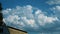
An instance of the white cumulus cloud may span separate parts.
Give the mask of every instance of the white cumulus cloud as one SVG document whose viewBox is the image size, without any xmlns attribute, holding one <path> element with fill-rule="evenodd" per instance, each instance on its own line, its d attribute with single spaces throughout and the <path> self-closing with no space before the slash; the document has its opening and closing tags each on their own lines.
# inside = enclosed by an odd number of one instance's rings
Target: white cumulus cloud
<svg viewBox="0 0 60 34">
<path fill-rule="evenodd" d="M 39 10 L 37 10 L 35 14 L 37 16 L 34 16 L 38 18 L 37 19 L 40 25 L 45 25 L 47 23 L 54 23 L 52 22 L 58 20 L 58 18 L 56 17 L 49 17 L 43 14 L 43 12 Z"/>
<path fill-rule="evenodd" d="M 51 17 L 46 16 L 40 9 L 36 9 L 36 11 L 33 11 L 33 8 L 35 8 L 30 5 L 26 5 L 28 6 L 22 6 L 24 7 L 18 6 L 16 8 L 3 10 L 3 15 L 5 16 L 4 21 L 4 22 L 8 23 L 7 22 L 13 23 L 17 25 L 18 24 L 24 26 L 28 27 L 26 26 L 32 27 L 36 27 L 37 28 L 39 23 L 41 27 L 42 26 L 46 24 L 47 23 L 54 23 L 52 22 L 57 21 L 58 18 L 56 17 L 51 16 Z M 31 12 L 36 12 L 34 14 Z M 7 14 L 7 18 L 6 16 Z M 37 22 L 38 24 L 36 24 Z M 8 24 L 7 23 L 7 25 L 8 25 Z"/>
</svg>

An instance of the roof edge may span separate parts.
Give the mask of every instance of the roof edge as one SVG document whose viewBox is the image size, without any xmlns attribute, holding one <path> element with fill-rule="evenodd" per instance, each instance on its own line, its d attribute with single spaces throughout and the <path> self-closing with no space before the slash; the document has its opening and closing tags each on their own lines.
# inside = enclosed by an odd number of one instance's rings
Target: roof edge
<svg viewBox="0 0 60 34">
<path fill-rule="evenodd" d="M 12 27 L 8 26 L 6 27 L 10 28 L 20 31 L 27 33 L 27 32 L 19 29 Z"/>
</svg>

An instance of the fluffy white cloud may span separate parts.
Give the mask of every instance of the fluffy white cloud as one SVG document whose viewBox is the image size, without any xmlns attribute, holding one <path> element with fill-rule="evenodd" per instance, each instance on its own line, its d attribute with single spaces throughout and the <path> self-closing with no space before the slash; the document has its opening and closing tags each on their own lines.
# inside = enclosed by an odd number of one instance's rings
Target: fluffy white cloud
<svg viewBox="0 0 60 34">
<path fill-rule="evenodd" d="M 31 27 L 35 27 L 37 25 L 34 23 L 34 21 L 32 11 L 32 6 L 28 5 L 26 6 L 22 6 L 24 7 L 17 6 L 16 9 L 9 9 L 3 10 L 3 14 L 5 15 L 9 14 L 8 15 L 5 19 L 4 17 L 4 22 L 8 22 L 16 24 L 24 25 L 25 22 L 26 24 L 31 26 Z M 28 19 L 27 20 L 27 18 L 28 18 Z M 24 23 L 21 23 L 22 22 Z M 31 23 L 30 24 L 30 22 L 31 22 Z M 35 26 L 34 26 L 34 25 L 35 25 Z"/>
<path fill-rule="evenodd" d="M 34 16 L 38 18 L 37 19 L 40 25 L 45 25 L 47 23 L 54 23 L 52 22 L 58 20 L 58 18 L 56 17 L 49 17 L 43 14 L 44 13 L 40 10 L 37 10 L 35 13 L 36 16 Z"/>
<path fill-rule="evenodd" d="M 60 4 L 60 0 L 50 0 L 45 3 L 48 3 L 50 5 L 56 4 Z"/>
<path fill-rule="evenodd" d="M 47 23 L 52 23 L 58 19 L 57 17 L 52 17 L 54 16 L 49 17 L 45 15 L 44 14 L 40 9 L 36 9 L 36 11 L 33 11 L 33 8 L 35 8 L 30 5 L 26 5 L 28 6 L 24 6 L 22 7 L 18 6 L 14 9 L 13 7 L 13 9 L 9 9 L 3 10 L 3 15 L 7 15 L 8 16 L 4 18 L 4 21 L 7 23 L 8 22 L 16 24 L 17 25 L 24 26 L 28 27 L 27 26 L 31 27 L 35 28 L 33 27 L 37 28 L 40 26 L 38 26 L 39 23 L 41 27 L 42 26 L 46 24 Z M 34 14 L 31 12 L 36 12 Z M 36 24 L 37 22 L 38 24 Z"/>
<path fill-rule="evenodd" d="M 20 18 L 16 15 L 9 15 L 9 17 L 7 19 L 8 23 L 9 22 L 17 23 Z"/>
</svg>

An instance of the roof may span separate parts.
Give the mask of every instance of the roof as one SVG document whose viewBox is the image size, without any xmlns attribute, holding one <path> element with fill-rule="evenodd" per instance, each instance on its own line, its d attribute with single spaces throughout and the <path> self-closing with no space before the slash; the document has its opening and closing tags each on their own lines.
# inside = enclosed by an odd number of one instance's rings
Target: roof
<svg viewBox="0 0 60 34">
<path fill-rule="evenodd" d="M 8 26 L 8 28 L 10 28 L 20 31 L 27 33 L 27 32 L 16 28 Z"/>
</svg>

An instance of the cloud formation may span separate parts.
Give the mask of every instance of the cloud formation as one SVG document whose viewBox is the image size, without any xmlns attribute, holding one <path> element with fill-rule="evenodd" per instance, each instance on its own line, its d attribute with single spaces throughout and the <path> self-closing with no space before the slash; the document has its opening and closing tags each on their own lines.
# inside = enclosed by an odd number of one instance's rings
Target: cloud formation
<svg viewBox="0 0 60 34">
<path fill-rule="evenodd" d="M 42 11 L 43 10 L 37 9 L 35 8 L 30 5 L 27 5 L 22 7 L 20 6 L 15 7 L 17 8 L 13 8 L 11 9 L 9 8 L 5 10 L 3 10 L 4 20 L 4 21 L 8 26 L 10 23 L 10 26 L 12 26 L 11 24 L 17 25 L 18 26 L 14 26 L 15 27 L 19 26 L 20 29 L 22 27 L 23 28 L 36 29 L 41 29 L 38 27 L 43 26 L 44 26 L 48 24 L 55 23 L 53 22 L 58 20 L 58 18 L 57 17 L 51 16 L 49 17 L 45 15 Z M 35 11 L 34 12 L 34 10 L 35 10 Z"/>
</svg>

